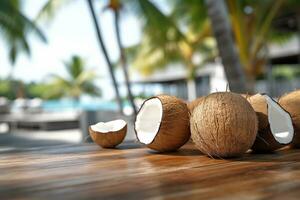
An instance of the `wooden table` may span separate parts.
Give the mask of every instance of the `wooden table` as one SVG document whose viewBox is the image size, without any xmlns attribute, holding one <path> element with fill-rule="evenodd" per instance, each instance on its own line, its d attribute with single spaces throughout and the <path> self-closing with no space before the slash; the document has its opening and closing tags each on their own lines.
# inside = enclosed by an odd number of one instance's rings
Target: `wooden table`
<svg viewBox="0 0 300 200">
<path fill-rule="evenodd" d="M 241 159 L 226 160 L 212 159 L 200 154 L 190 143 L 177 152 L 166 154 L 160 154 L 133 144 L 120 146 L 120 149 L 102 149 L 94 144 L 84 144 L 76 146 L 59 146 L 47 147 L 23 151 L 9 151 L 0 153 L 0 199 L 124 199 L 246 199 L 300 199 L 300 150 L 287 150 L 271 155 L 247 155 Z"/>
</svg>

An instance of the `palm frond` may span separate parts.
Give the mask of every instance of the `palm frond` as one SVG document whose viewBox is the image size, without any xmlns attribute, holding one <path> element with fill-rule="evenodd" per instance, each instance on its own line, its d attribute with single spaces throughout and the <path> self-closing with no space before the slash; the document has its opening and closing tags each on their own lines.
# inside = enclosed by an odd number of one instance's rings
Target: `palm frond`
<svg viewBox="0 0 300 200">
<path fill-rule="evenodd" d="M 85 84 L 86 83 L 92 83 L 94 81 L 97 76 L 96 75 L 93 71 L 85 71 L 80 74 L 79 75 L 76 79 L 76 84 L 81 85 Z"/>
<path fill-rule="evenodd" d="M 44 21 L 48 22 L 53 19 L 59 10 L 65 6 L 69 4 L 75 0 L 47 0 L 47 2 L 45 3 L 40 11 L 37 16 L 36 20 L 40 21 Z"/>
<path fill-rule="evenodd" d="M 282 5 L 284 1 L 285 0 L 278 0 L 274 2 L 272 0 L 270 3 L 270 9 L 265 11 L 267 11 L 265 18 L 259 27 L 257 32 L 257 36 L 252 47 L 251 52 L 251 56 L 252 58 L 256 56 L 260 49 L 261 43 L 263 43 L 270 29 L 272 22 L 278 11 Z"/>
<path fill-rule="evenodd" d="M 155 43 L 159 45 L 186 39 L 184 35 L 178 27 L 174 20 L 162 12 L 155 4 L 148 0 L 136 0 L 135 2 L 137 3 L 139 10 L 139 15 L 143 22 L 143 30 L 144 34 L 148 35 L 152 43 Z"/>
<path fill-rule="evenodd" d="M 14 1 L 4 0 L 0 2 L 0 29 L 1 35 L 6 43 L 9 49 L 9 53 L 10 61 L 14 63 L 19 52 L 23 51 L 30 55 L 30 48 L 27 39 L 29 34 L 33 34 L 42 41 L 46 43 L 46 38 L 42 32 L 37 26 L 34 22 L 29 19 L 22 13 L 19 1 Z"/>
<path fill-rule="evenodd" d="M 65 68 L 67 72 L 71 79 L 75 79 L 83 72 L 85 63 L 84 64 L 84 60 L 80 57 L 76 55 L 74 56 L 72 56 L 70 60 L 64 62 Z"/>
<path fill-rule="evenodd" d="M 71 59 L 65 62 L 65 66 L 68 77 L 63 77 L 58 75 L 52 74 L 50 78 L 52 79 L 52 80 L 51 84 L 53 88 L 50 96 L 59 96 L 59 95 L 72 97 L 77 99 L 83 94 L 97 95 L 100 96 L 101 94 L 100 89 L 97 88 L 94 83 L 96 76 L 95 72 L 91 71 L 85 70 L 85 61 L 80 57 L 76 55 L 71 57 Z"/>
<path fill-rule="evenodd" d="M 189 1 L 183 0 L 177 0 L 173 1 L 168 1 L 168 3 L 172 5 L 172 10 L 171 17 L 179 23 L 179 25 L 184 27 L 190 31 L 196 34 L 198 34 L 203 31 L 202 30 L 206 20 L 207 20 L 207 15 L 206 8 L 204 2 L 204 0 L 187 0 Z"/>
<path fill-rule="evenodd" d="M 97 96 L 101 96 L 102 94 L 102 93 L 101 89 L 97 87 L 92 83 L 85 83 L 82 87 L 83 92 L 90 95 Z"/>
</svg>

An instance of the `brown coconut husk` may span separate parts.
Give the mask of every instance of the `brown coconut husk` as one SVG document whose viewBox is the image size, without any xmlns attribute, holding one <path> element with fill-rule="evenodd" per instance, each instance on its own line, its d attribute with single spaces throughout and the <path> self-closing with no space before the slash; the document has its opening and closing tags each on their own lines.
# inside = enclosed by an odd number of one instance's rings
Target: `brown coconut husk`
<svg viewBox="0 0 300 200">
<path fill-rule="evenodd" d="M 187 103 L 188 108 L 191 114 L 195 108 L 196 107 L 203 102 L 203 101 L 205 97 L 203 96 L 204 97 L 199 97 L 196 99 L 192 101 Z"/>
<path fill-rule="evenodd" d="M 252 96 L 247 99 L 253 108 L 257 115 L 258 121 L 258 130 L 265 130 L 267 126 L 268 128 L 269 123 L 268 118 L 268 112 L 267 103 L 265 97 L 260 94 L 257 94 Z"/>
<path fill-rule="evenodd" d="M 300 90 L 296 90 L 283 96 L 280 98 L 279 99 L 279 104 L 291 115 L 293 123 L 295 134 L 292 142 L 291 147 L 298 148 L 300 148 Z"/>
<path fill-rule="evenodd" d="M 120 144 L 124 139 L 126 135 L 127 129 L 127 123 L 123 128 L 118 131 L 113 132 L 109 132 L 103 133 L 96 131 L 92 130 L 90 126 L 89 128 L 89 132 L 91 137 L 94 142 L 103 148 L 113 148 Z"/>
<path fill-rule="evenodd" d="M 198 149 L 209 156 L 219 158 L 234 157 L 239 156 L 246 152 L 253 144 L 256 137 L 257 129 L 257 117 L 255 112 L 247 100 L 238 94 L 229 92 L 218 92 L 209 95 L 204 99 L 203 103 L 195 108 L 191 116 L 190 125 L 191 123 L 191 132 L 192 138 Z"/>
<path fill-rule="evenodd" d="M 188 141 L 190 137 L 189 120 L 190 117 L 188 108 L 186 103 L 182 100 L 174 96 L 164 95 L 160 95 L 147 99 L 149 100 L 153 98 L 157 98 L 161 101 L 163 110 L 162 118 L 159 129 L 153 141 L 149 144 L 146 144 L 148 148 L 161 152 L 165 152 L 174 151 L 178 149 L 182 146 Z M 138 113 L 139 113 L 144 104 L 148 100 L 146 100 L 141 107 Z M 136 133 L 136 128 L 135 131 Z"/>
</svg>

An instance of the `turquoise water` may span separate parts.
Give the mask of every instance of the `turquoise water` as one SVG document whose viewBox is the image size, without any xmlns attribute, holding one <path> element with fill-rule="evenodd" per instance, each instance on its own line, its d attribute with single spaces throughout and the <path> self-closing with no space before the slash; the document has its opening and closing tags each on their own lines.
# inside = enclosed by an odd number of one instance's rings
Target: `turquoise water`
<svg viewBox="0 0 300 200">
<path fill-rule="evenodd" d="M 49 101 L 44 101 L 42 105 L 43 110 L 48 111 L 56 111 L 75 110 L 117 110 L 118 108 L 117 104 L 115 102 L 109 101 L 96 101 L 82 102 L 78 102 L 71 100 L 47 100 Z"/>
</svg>

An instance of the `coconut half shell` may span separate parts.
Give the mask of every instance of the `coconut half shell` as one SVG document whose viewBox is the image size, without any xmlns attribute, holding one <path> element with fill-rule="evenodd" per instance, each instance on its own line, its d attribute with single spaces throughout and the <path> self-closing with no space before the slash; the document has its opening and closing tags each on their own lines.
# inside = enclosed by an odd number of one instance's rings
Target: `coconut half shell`
<svg viewBox="0 0 300 200">
<path fill-rule="evenodd" d="M 150 148 L 157 151 L 162 152 L 172 151 L 176 150 L 186 143 L 190 139 L 189 120 L 189 111 L 187 106 L 185 102 L 180 99 L 173 96 L 165 95 L 159 95 L 146 100 L 143 104 L 138 112 L 135 123 L 135 131 L 138 139 L 141 143 L 145 144 Z"/>
<path fill-rule="evenodd" d="M 267 95 L 263 94 L 257 94 L 250 97 L 248 100 L 252 106 L 256 113 L 258 118 L 258 132 L 257 137 L 251 149 L 255 152 L 260 153 L 271 152 L 276 150 L 290 143 L 292 140 L 294 133 L 292 125 L 290 116 L 277 102 Z"/>
<path fill-rule="evenodd" d="M 283 96 L 279 99 L 279 104 L 291 115 L 294 127 L 295 133 L 295 135 L 291 146 L 295 148 L 300 148 L 300 90 L 296 90 Z"/>
<path fill-rule="evenodd" d="M 100 146 L 104 148 L 113 148 L 120 144 L 124 139 L 126 135 L 127 129 L 127 123 L 123 120 L 115 120 L 109 122 L 103 123 L 105 122 L 100 122 L 96 124 L 89 127 L 89 132 L 93 141 Z"/>
<path fill-rule="evenodd" d="M 240 156 L 248 150 L 252 146 L 257 134 L 257 117 L 255 112 L 247 100 L 238 94 L 229 92 L 217 92 L 207 96 L 201 104 L 195 108 L 191 116 L 190 122 L 192 139 L 200 151 L 212 157 L 221 158 Z"/>
<path fill-rule="evenodd" d="M 253 145 L 251 149 L 256 153 L 266 153 L 271 152 L 280 148 L 284 146 L 282 145 L 276 141 L 273 135 L 269 126 L 266 129 L 258 131 L 257 136 Z"/>
</svg>

